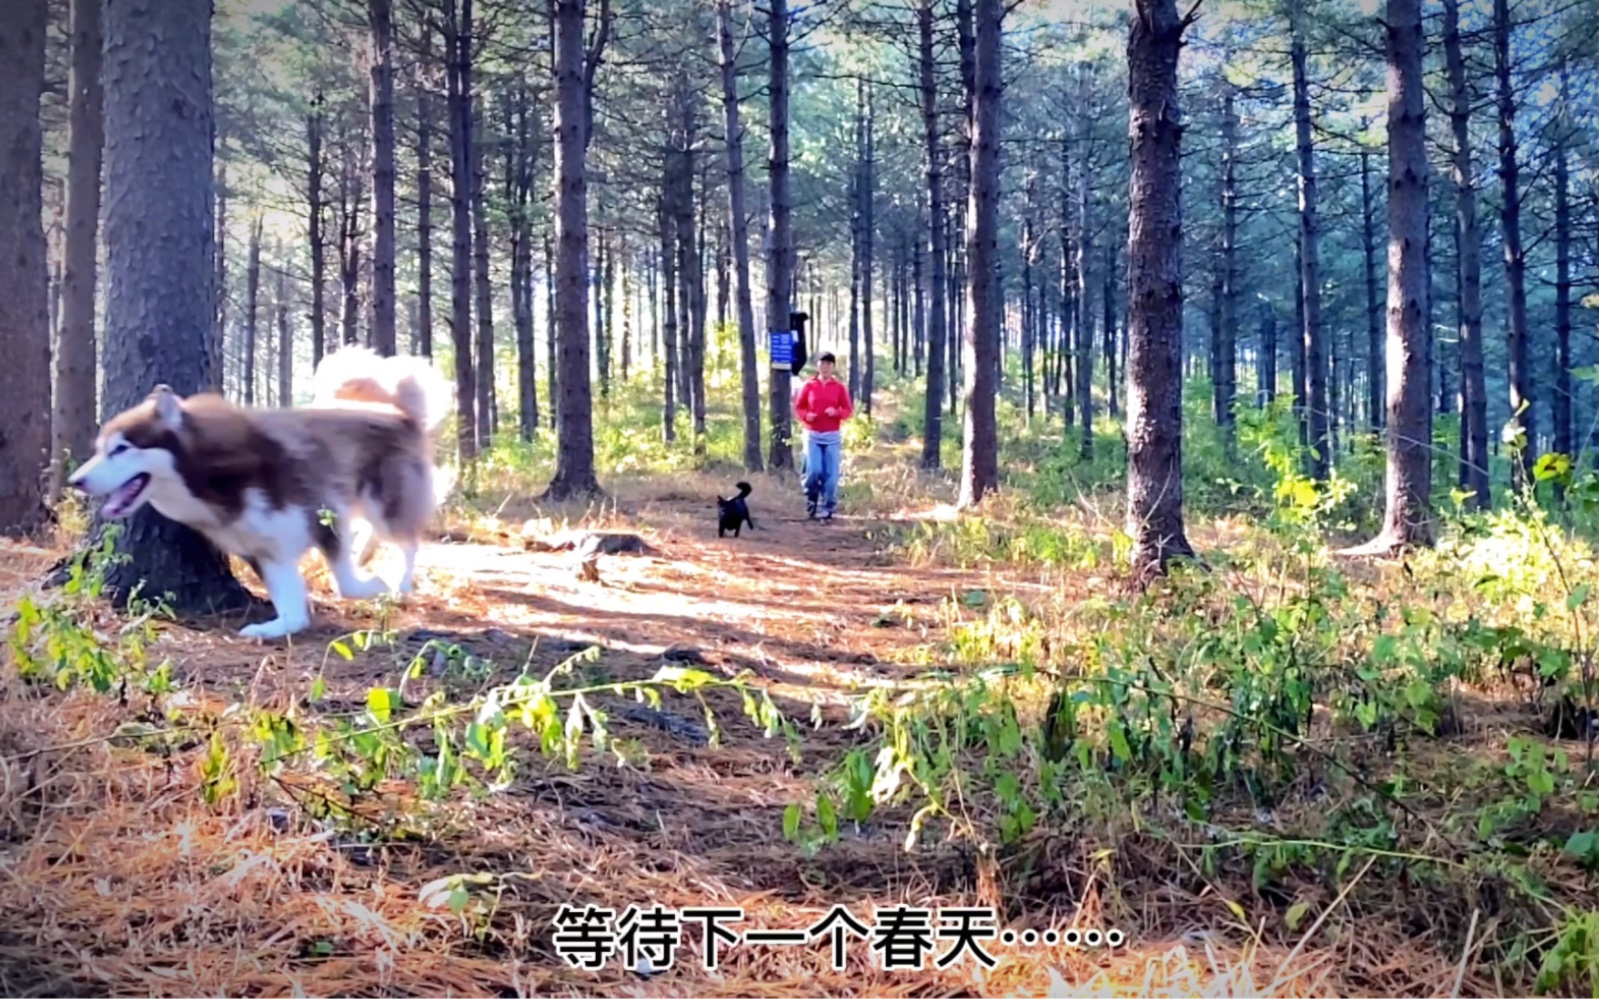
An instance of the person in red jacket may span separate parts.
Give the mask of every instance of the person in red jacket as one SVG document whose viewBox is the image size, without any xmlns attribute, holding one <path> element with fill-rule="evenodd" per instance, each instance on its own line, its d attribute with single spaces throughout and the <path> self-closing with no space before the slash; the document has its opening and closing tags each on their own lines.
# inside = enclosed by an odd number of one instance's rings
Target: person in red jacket
<svg viewBox="0 0 1599 999">
<path fill-rule="evenodd" d="M 795 414 L 806 431 L 805 477 L 808 514 L 813 519 L 832 520 L 837 504 L 842 442 L 841 425 L 853 414 L 852 404 L 847 387 L 835 377 L 835 357 L 825 352 L 818 356 L 818 374 L 802 388 L 795 402 Z"/>
</svg>

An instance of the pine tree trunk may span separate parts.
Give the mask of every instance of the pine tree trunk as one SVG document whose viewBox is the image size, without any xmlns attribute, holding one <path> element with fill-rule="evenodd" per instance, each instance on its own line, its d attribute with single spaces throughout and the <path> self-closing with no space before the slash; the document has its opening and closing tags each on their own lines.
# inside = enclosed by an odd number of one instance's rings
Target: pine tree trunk
<svg viewBox="0 0 1599 999">
<path fill-rule="evenodd" d="M 418 333 L 416 352 L 430 359 L 433 355 L 433 126 L 433 98 L 424 81 L 420 78 L 417 82 L 417 130 L 418 266 Z M 432 28 L 424 28 L 422 53 L 419 66 L 419 77 L 432 67 Z"/>
<path fill-rule="evenodd" d="M 394 34 L 392 0 L 368 0 L 368 18 L 371 44 L 370 93 L 372 148 L 374 242 L 372 250 L 371 326 L 370 337 L 374 350 L 386 357 L 396 354 L 395 257 L 396 253 L 395 210 L 396 155 L 393 56 Z"/>
<path fill-rule="evenodd" d="M 1383 340 L 1379 318 L 1378 280 L 1377 276 L 1375 222 L 1376 206 L 1372 191 L 1370 163 L 1371 153 L 1363 149 L 1360 155 L 1362 184 L 1364 273 L 1366 287 L 1368 340 L 1367 348 L 1368 368 L 1367 400 L 1368 420 L 1371 429 L 1378 430 L 1385 425 L 1385 376 L 1383 354 Z"/>
<path fill-rule="evenodd" d="M 1454 141 L 1452 179 L 1455 192 L 1455 224 L 1458 253 L 1457 271 L 1459 286 L 1458 319 L 1462 409 L 1459 483 L 1461 488 L 1474 494 L 1471 502 L 1484 511 L 1491 506 L 1487 420 L 1487 398 L 1484 369 L 1481 288 L 1481 236 L 1477 216 L 1470 128 L 1472 96 L 1469 92 L 1459 27 L 1459 0 L 1444 0 L 1444 40 L 1450 92 L 1450 121 Z"/>
<path fill-rule="evenodd" d="M 1552 399 L 1552 450 L 1575 458 L 1572 420 L 1572 399 L 1571 300 L 1572 296 L 1571 255 L 1572 235 L 1570 197 L 1570 148 L 1572 137 L 1570 111 L 1570 66 L 1563 58 L 1559 68 L 1560 88 L 1560 104 L 1554 155 L 1556 276 L 1555 283 L 1555 384 Z"/>
<path fill-rule="evenodd" d="M 769 7 L 769 68 L 768 85 L 771 150 L 769 161 L 770 245 L 767 262 L 767 329 L 780 330 L 789 327 L 790 289 L 795 268 L 791 217 L 789 145 L 789 13 L 787 0 L 771 0 Z M 769 375 L 769 410 L 771 422 L 771 441 L 768 465 L 775 472 L 794 468 L 791 434 L 790 370 L 777 365 Z"/>
<path fill-rule="evenodd" d="M 933 0 L 921 0 L 917 10 L 919 37 L 919 75 L 925 157 L 926 190 L 929 198 L 928 231 L 929 252 L 926 377 L 923 435 L 922 469 L 934 470 L 941 467 L 943 394 L 945 381 L 947 307 L 945 297 L 947 286 L 945 239 L 946 216 L 942 170 L 942 138 L 938 112 L 938 97 L 933 36 Z M 918 308 L 922 302 L 918 293 Z"/>
<path fill-rule="evenodd" d="M 0 10 L 0 240 L 5 248 L 0 265 L 0 347 L 7 360 L 0 368 L 0 474 L 0 535 L 26 536 L 45 522 L 45 476 L 50 452 L 50 341 L 47 246 L 43 223 L 43 139 L 41 101 L 45 84 L 45 58 L 48 17 L 46 0 L 8 0 Z"/>
<path fill-rule="evenodd" d="M 602 494 L 595 471 L 589 337 L 586 295 L 588 216 L 586 164 L 591 115 L 593 75 L 609 24 L 609 7 L 602 2 L 599 31 L 593 54 L 584 54 L 584 0 L 553 0 L 556 152 L 554 166 L 556 198 L 556 308 L 560 333 L 559 426 L 556 470 L 544 497 L 551 501 Z"/>
<path fill-rule="evenodd" d="M 228 297 L 226 235 L 228 193 L 226 164 L 219 161 L 217 166 L 214 228 L 215 246 L 213 261 L 215 295 L 212 324 L 207 337 L 207 375 L 206 390 L 222 395 L 226 386 L 226 364 L 225 349 Z M 311 149 L 313 158 L 310 164 L 312 183 L 320 183 L 320 177 L 316 172 L 316 157 L 320 151 L 320 134 L 308 136 L 314 140 Z M 316 236 L 319 231 L 313 228 L 312 235 Z M 313 247 L 313 264 L 317 260 Z"/>
<path fill-rule="evenodd" d="M 539 425 L 536 352 L 535 348 L 531 243 L 532 238 L 530 210 L 533 186 L 536 149 L 532 133 L 533 110 L 525 78 L 517 80 L 514 102 L 513 145 L 513 263 L 512 284 L 515 295 L 515 317 L 518 357 L 519 430 L 522 440 L 531 441 L 536 438 Z"/>
<path fill-rule="evenodd" d="M 307 191 L 308 229 L 312 265 L 310 318 L 312 331 L 313 366 L 319 364 L 326 350 L 326 235 L 325 231 L 326 205 L 323 189 L 325 175 L 323 97 L 319 92 L 313 99 L 313 108 L 307 119 L 308 176 Z M 218 282 L 219 303 L 225 300 L 224 284 Z M 221 342 L 220 333 L 217 343 L 219 365 Z M 219 229 L 217 245 L 221 246 L 221 233 Z"/>
<path fill-rule="evenodd" d="M 275 300 L 277 313 L 278 406 L 289 407 L 293 405 L 293 362 L 294 346 L 289 307 L 289 294 L 286 268 L 279 266 L 276 270 Z"/>
<path fill-rule="evenodd" d="M 1306 41 L 1303 34 L 1303 0 L 1294 0 L 1296 5 L 1291 20 L 1294 97 L 1299 180 L 1301 290 L 1303 314 L 1300 332 L 1304 342 L 1305 386 L 1309 395 L 1304 400 L 1308 429 L 1308 442 L 1313 450 L 1311 461 L 1311 476 L 1321 482 L 1328 478 L 1331 462 L 1327 381 L 1327 361 L 1321 315 L 1318 200 L 1308 82 Z"/>
<path fill-rule="evenodd" d="M 679 155 L 675 149 L 668 149 L 666 156 L 666 173 L 663 179 L 659 219 L 661 246 L 663 306 L 662 341 L 661 353 L 664 362 L 663 439 L 668 442 L 675 441 L 677 436 L 675 423 L 679 381 L 677 371 L 679 356 L 677 338 L 679 307 L 677 232 L 674 207 L 676 192 Z"/>
<path fill-rule="evenodd" d="M 1537 447 L 1528 358 L 1528 327 L 1525 283 L 1526 261 L 1520 227 L 1521 194 L 1515 125 L 1516 100 L 1511 81 L 1510 45 L 1512 30 L 1508 0 L 1493 0 L 1495 59 L 1499 121 L 1499 173 L 1502 191 L 1502 241 L 1507 289 L 1507 345 L 1511 422 L 1523 439 L 1519 460 L 1512 463 L 1513 483 L 1518 490 L 1528 486 Z"/>
<path fill-rule="evenodd" d="M 1080 422 L 1080 455 L 1084 461 L 1091 460 L 1093 451 L 1093 429 L 1092 383 L 1094 366 L 1092 318 L 1089 269 L 1093 251 L 1089 169 L 1088 125 L 1086 117 L 1081 124 L 1077 196 L 1079 236 L 1076 247 L 1075 267 L 1077 311 L 1076 322 L 1077 341 L 1074 353 L 1076 361 L 1076 390 Z M 1087 107 L 1088 93 L 1088 78 L 1085 72 L 1080 78 L 1080 106 Z"/>
<path fill-rule="evenodd" d="M 103 225 L 106 260 L 105 398 L 102 411 L 111 415 L 141 403 L 157 383 L 165 383 L 181 396 L 201 391 L 207 383 L 207 330 L 214 317 L 214 172 L 212 131 L 211 0 L 119 0 L 104 8 L 105 170 Z M 227 559 L 202 536 L 146 506 L 123 523 L 116 550 L 128 558 L 107 572 L 107 595 L 120 605 L 142 584 L 142 596 L 164 595 L 174 611 L 218 612 L 246 606 L 250 597 L 233 577 Z"/>
<path fill-rule="evenodd" d="M 547 329 L 546 334 L 547 360 L 546 367 L 549 428 L 553 431 L 558 430 L 560 406 L 558 402 L 559 366 L 558 345 L 559 339 L 555 292 L 555 269 L 551 230 L 553 226 L 553 221 L 546 228 L 543 240 L 545 275 Z"/>
<path fill-rule="evenodd" d="M 1430 331 L 1425 322 L 1429 277 L 1424 253 L 1428 223 L 1428 165 L 1425 126 L 1424 33 L 1420 0 L 1387 0 L 1386 16 L 1389 92 L 1389 270 L 1387 322 L 1388 408 L 1386 510 L 1383 530 L 1376 540 L 1353 551 L 1360 553 L 1385 553 L 1411 545 L 1430 543 L 1431 441 L 1431 400 L 1426 368 Z"/>
<path fill-rule="evenodd" d="M 730 0 L 719 0 L 717 7 L 723 97 L 735 306 L 739 325 L 740 364 L 744 427 L 744 464 L 747 470 L 760 471 L 764 464 L 761 446 L 761 420 L 757 346 L 750 272 L 748 220 L 746 201 L 742 130 Z"/>
<path fill-rule="evenodd" d="M 359 282 L 362 264 L 360 229 L 360 219 L 364 184 L 357 161 L 346 135 L 340 178 L 340 239 L 339 246 L 341 286 L 343 294 L 341 317 L 342 341 L 346 345 L 359 343 Z"/>
<path fill-rule="evenodd" d="M 243 402 L 247 406 L 254 405 L 256 401 L 256 364 L 258 349 L 257 337 L 258 333 L 261 245 L 263 218 L 258 214 L 252 223 L 248 248 L 246 283 Z"/>
<path fill-rule="evenodd" d="M 963 462 L 958 507 L 965 508 L 978 504 L 988 491 L 998 487 L 998 455 L 995 368 L 999 342 L 996 274 L 999 182 L 1002 0 L 975 0 L 975 84 L 967 239 L 967 324 L 964 331 L 964 423 Z"/>
<path fill-rule="evenodd" d="M 1033 217 L 1035 208 L 1036 194 L 1034 182 L 1030 176 L 1026 187 L 1021 250 L 1022 258 L 1023 314 L 1021 341 L 1024 412 L 1027 424 L 1031 426 L 1036 406 L 1034 367 L 1034 319 L 1032 307 L 1033 271 L 1037 248 Z"/>
<path fill-rule="evenodd" d="M 873 96 L 869 88 L 865 94 L 864 155 L 861 165 L 861 331 L 864 367 L 859 395 L 853 397 L 866 419 L 872 416 L 872 400 L 875 390 L 875 343 L 873 315 L 875 296 L 874 274 L 876 234 L 875 203 L 875 113 Z"/>
<path fill-rule="evenodd" d="M 1179 55 L 1186 24 L 1178 15 L 1175 0 L 1137 0 L 1128 41 L 1131 159 L 1128 253 L 1128 494 L 1127 533 L 1133 538 L 1132 570 L 1139 579 L 1163 572 L 1172 558 L 1192 556 L 1183 521 L 1181 366 L 1183 287 L 1182 279 L 1181 144 L 1177 82 Z"/>
<path fill-rule="evenodd" d="M 1234 410 L 1237 399 L 1237 202 L 1238 120 L 1235 89 L 1229 82 L 1223 81 L 1223 141 L 1221 283 L 1219 305 L 1216 369 L 1214 376 L 1216 396 L 1216 417 L 1221 428 L 1226 448 L 1231 454 L 1236 442 L 1236 422 Z"/>
<path fill-rule="evenodd" d="M 1061 162 L 1060 219 L 1059 236 L 1061 248 L 1060 291 L 1061 319 L 1061 336 L 1059 360 L 1059 374 L 1065 427 L 1075 427 L 1078 410 L 1076 401 L 1077 381 L 1075 374 L 1076 329 L 1078 313 L 1076 301 L 1076 283 L 1074 279 L 1075 239 L 1072 205 L 1072 182 L 1070 132 L 1063 132 L 1060 149 Z"/>
<path fill-rule="evenodd" d="M 927 338 L 927 311 L 924 290 L 923 255 L 924 242 L 919 232 L 913 241 L 911 253 L 911 274 L 910 283 L 911 305 L 911 328 L 912 378 L 923 378 Z M 926 220 L 918 219 L 919 226 Z"/>
<path fill-rule="evenodd" d="M 1103 309 L 1104 351 L 1107 369 L 1108 413 L 1113 420 L 1120 419 L 1120 383 L 1118 375 L 1118 341 L 1116 335 L 1116 310 L 1115 306 L 1116 274 L 1116 240 L 1107 235 L 1102 298 Z"/>
<path fill-rule="evenodd" d="M 92 450 L 97 427 L 97 345 L 95 325 L 103 123 L 101 0 L 72 0 L 70 7 L 71 67 L 69 73 L 69 160 L 66 187 L 64 256 L 59 334 L 55 355 L 52 431 L 55 470 L 51 491 L 58 495 L 70 466 L 86 459 Z"/>
<path fill-rule="evenodd" d="M 471 129 L 472 191 L 473 269 L 475 300 L 476 340 L 474 351 L 476 368 L 474 378 L 477 399 L 478 443 L 479 450 L 489 447 L 497 430 L 498 418 L 495 384 L 495 351 L 486 195 L 487 181 L 485 165 L 484 116 L 479 112 L 480 100 L 474 99 L 472 106 L 473 121 Z"/>
<path fill-rule="evenodd" d="M 863 371 L 860 348 L 860 308 L 864 226 L 864 200 L 866 141 L 865 80 L 858 80 L 855 119 L 855 169 L 852 177 L 850 224 L 849 340 L 847 388 L 852 400 L 860 400 Z"/>
<path fill-rule="evenodd" d="M 1279 347 L 1275 309 L 1270 301 L 1262 300 L 1259 307 L 1260 313 L 1259 339 L 1260 343 L 1260 378 L 1263 403 L 1269 406 L 1277 398 L 1278 366 Z"/>
<path fill-rule="evenodd" d="M 1293 388 L 1294 408 L 1301 447 L 1308 447 L 1310 442 L 1309 427 L 1306 358 L 1306 340 L 1303 334 L 1305 327 L 1305 267 L 1303 257 L 1303 233 L 1301 229 L 1296 235 L 1295 304 L 1295 317 L 1294 332 L 1289 338 L 1289 347 Z"/>
<path fill-rule="evenodd" d="M 472 355 L 471 298 L 472 259 L 471 254 L 471 184 L 472 108 L 471 72 L 472 56 L 472 0 L 448 0 L 446 26 L 448 107 L 451 160 L 452 251 L 452 306 L 451 327 L 456 387 L 457 458 L 469 473 L 479 451 L 476 376 Z"/>
</svg>

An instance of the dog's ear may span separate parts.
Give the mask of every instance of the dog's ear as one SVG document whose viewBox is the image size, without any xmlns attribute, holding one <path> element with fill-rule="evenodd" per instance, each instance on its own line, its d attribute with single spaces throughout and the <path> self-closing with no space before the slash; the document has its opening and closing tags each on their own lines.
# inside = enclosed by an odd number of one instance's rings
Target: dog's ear
<svg viewBox="0 0 1599 999">
<path fill-rule="evenodd" d="M 168 429 L 175 431 L 181 427 L 182 421 L 181 400 L 169 386 L 163 383 L 155 387 L 148 398 L 154 403 L 157 416 Z"/>
</svg>

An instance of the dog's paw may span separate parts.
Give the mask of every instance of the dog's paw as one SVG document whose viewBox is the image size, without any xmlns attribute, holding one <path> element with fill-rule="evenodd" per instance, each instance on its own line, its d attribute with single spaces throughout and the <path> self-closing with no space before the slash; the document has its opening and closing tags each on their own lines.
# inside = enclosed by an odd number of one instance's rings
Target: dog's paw
<svg viewBox="0 0 1599 999">
<path fill-rule="evenodd" d="M 351 600 L 359 600 L 375 598 L 389 592 L 391 588 L 380 578 L 375 576 L 362 579 L 358 578 L 349 580 L 339 587 L 341 597 Z"/>
<path fill-rule="evenodd" d="M 239 635 L 244 638 L 267 640 L 285 637 L 304 629 L 309 621 L 300 622 L 280 617 L 269 621 L 247 626 L 240 630 Z"/>
</svg>

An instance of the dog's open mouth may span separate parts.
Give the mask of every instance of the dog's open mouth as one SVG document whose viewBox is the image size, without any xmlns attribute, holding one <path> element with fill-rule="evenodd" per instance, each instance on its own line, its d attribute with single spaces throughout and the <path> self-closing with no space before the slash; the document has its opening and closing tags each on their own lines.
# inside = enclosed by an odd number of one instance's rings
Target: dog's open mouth
<svg viewBox="0 0 1599 999">
<path fill-rule="evenodd" d="M 115 519 L 126 515 L 132 510 L 150 481 L 150 475 L 141 472 L 112 492 L 103 506 L 102 513 L 107 518 Z"/>
</svg>

